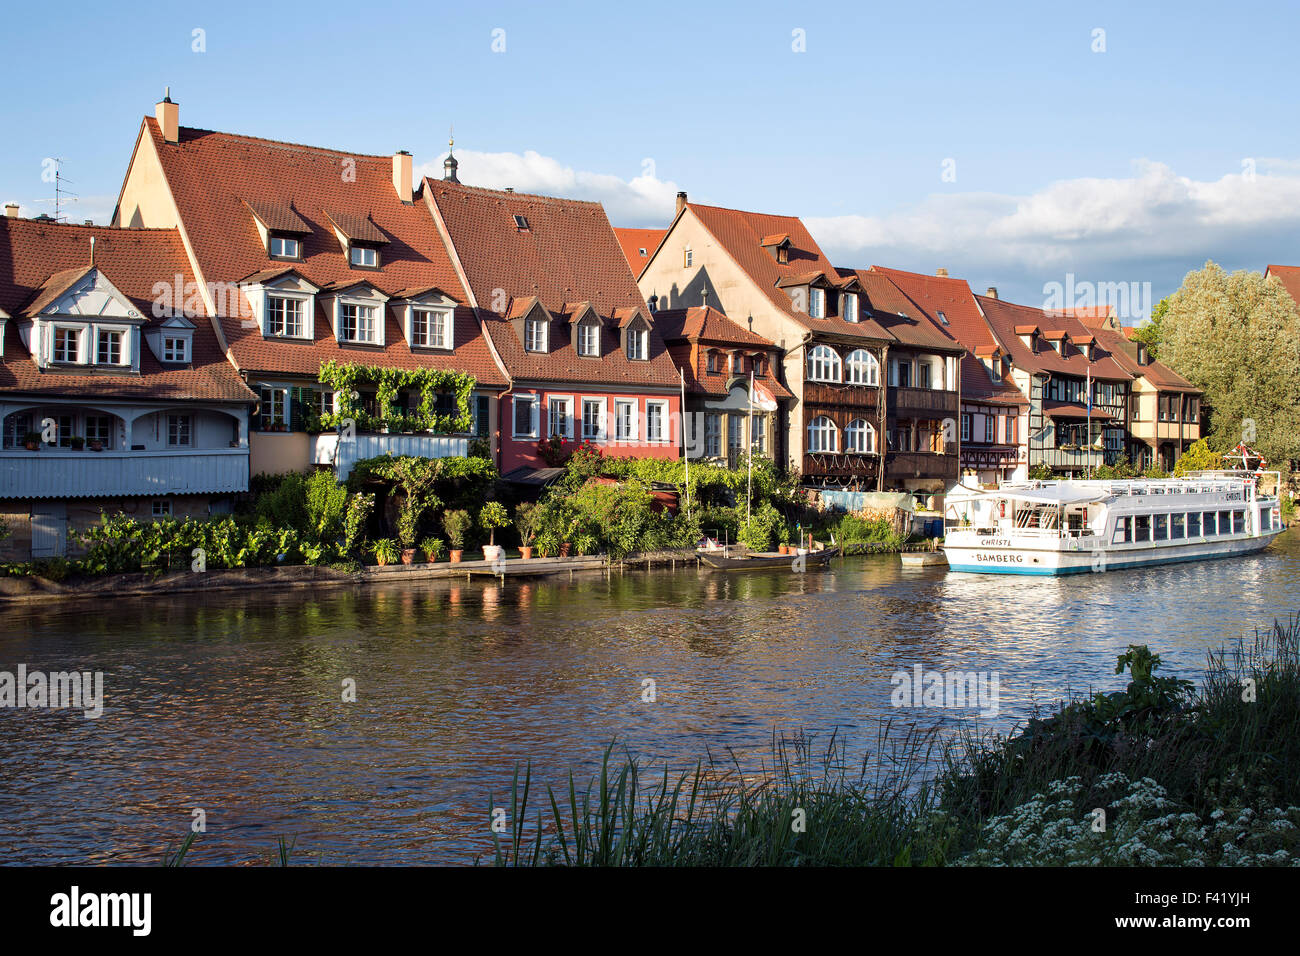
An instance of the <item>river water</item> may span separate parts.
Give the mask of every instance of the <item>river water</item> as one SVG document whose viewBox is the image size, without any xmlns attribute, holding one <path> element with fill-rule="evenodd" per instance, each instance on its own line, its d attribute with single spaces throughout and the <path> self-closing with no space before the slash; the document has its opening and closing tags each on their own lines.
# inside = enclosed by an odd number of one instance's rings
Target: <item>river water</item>
<svg viewBox="0 0 1300 956">
<path fill-rule="evenodd" d="M 770 754 L 773 733 L 845 734 L 858 752 L 872 746 L 881 719 L 924 727 L 967 720 L 1004 730 L 1071 691 L 1121 688 L 1114 661 L 1129 643 L 1147 643 L 1165 659 L 1165 672 L 1199 680 L 1208 650 L 1299 608 L 1300 536 L 1289 531 L 1260 556 L 1054 579 L 948 573 L 942 569 L 902 569 L 894 555 L 843 559 L 826 572 L 722 574 L 682 569 L 509 582 L 429 582 L 420 586 L 124 599 L 111 603 L 70 600 L 0 609 L 0 671 L 102 671 L 105 713 L 95 720 L 67 710 L 0 709 L 0 860 L 6 863 L 155 863 L 187 833 L 196 807 L 207 817 L 190 863 L 269 863 L 280 835 L 294 842 L 297 863 L 469 863 L 489 848 L 489 820 L 519 762 L 532 759 L 535 775 L 558 787 L 572 768 L 583 782 L 614 737 L 651 760 L 684 769 L 709 750 L 748 763 Z M 998 672 L 998 715 L 977 718 L 974 710 L 894 709 L 890 675 L 915 668 Z M 345 681 L 355 681 L 356 702 L 343 701 Z M 646 679 L 654 681 L 654 702 L 645 701 Z"/>
</svg>

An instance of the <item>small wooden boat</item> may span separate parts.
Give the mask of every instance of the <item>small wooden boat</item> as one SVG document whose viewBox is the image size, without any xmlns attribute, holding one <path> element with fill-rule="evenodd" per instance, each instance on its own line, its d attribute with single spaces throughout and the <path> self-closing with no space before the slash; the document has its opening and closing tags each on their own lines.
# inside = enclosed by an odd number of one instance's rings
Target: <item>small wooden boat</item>
<svg viewBox="0 0 1300 956">
<path fill-rule="evenodd" d="M 754 570 L 768 568 L 783 568 L 796 571 L 826 567 L 832 557 L 839 553 L 839 547 L 830 547 L 798 554 L 788 555 L 758 552 L 737 553 L 726 550 L 703 549 L 696 551 L 702 564 L 714 570 Z"/>
</svg>

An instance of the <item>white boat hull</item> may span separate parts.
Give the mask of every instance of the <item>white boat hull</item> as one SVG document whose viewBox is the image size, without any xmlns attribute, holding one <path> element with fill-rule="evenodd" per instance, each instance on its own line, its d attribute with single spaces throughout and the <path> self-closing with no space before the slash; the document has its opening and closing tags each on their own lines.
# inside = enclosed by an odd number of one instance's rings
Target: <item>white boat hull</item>
<svg viewBox="0 0 1300 956">
<path fill-rule="evenodd" d="M 944 548 L 951 572 L 1041 575 L 1058 575 L 1115 570 L 1238 556 L 1257 552 L 1268 546 L 1282 531 L 1278 530 L 1254 536 L 1217 537 L 1175 542 L 1107 546 L 1085 539 L 1071 539 L 1060 549 L 1048 546 L 1042 539 L 1017 541 L 1014 537 L 1004 544 L 974 545 L 946 544 Z"/>
</svg>

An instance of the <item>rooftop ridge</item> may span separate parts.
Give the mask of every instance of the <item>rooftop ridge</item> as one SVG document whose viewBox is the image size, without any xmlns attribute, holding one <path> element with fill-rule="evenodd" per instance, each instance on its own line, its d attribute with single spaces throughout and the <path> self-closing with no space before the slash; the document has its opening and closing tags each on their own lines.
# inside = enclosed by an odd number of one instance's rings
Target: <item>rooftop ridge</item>
<svg viewBox="0 0 1300 956">
<path fill-rule="evenodd" d="M 182 126 L 177 128 L 180 133 L 195 133 L 221 137 L 233 140 L 242 140 L 257 144 L 291 150 L 302 150 L 320 153 L 327 153 L 337 156 L 358 159 L 391 160 L 391 154 L 375 154 L 344 150 L 255 136 L 254 135 L 195 127 Z M 146 120 L 153 128 L 157 128 L 157 121 L 151 116 L 146 116 Z"/>
<path fill-rule="evenodd" d="M 434 186 L 441 186 L 446 188 L 498 195 L 502 197 L 514 197 L 567 205 L 575 204 L 603 208 L 603 204 L 597 200 L 588 200 L 563 197 L 478 186 L 462 183 L 453 183 L 426 175 L 422 177 L 422 183 L 427 182 Z"/>
</svg>

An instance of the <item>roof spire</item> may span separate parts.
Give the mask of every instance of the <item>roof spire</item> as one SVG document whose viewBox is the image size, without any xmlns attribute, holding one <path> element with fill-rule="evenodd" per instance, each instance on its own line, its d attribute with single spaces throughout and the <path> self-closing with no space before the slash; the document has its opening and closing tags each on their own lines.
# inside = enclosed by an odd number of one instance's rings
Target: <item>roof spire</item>
<svg viewBox="0 0 1300 956">
<path fill-rule="evenodd" d="M 706 284 L 701 291 L 701 303 L 702 307 L 707 309 L 708 305 L 708 288 Z"/>
<path fill-rule="evenodd" d="M 444 181 L 459 183 L 457 174 L 458 162 L 454 156 L 454 126 L 449 127 L 449 150 L 447 159 L 444 162 Z"/>
</svg>

